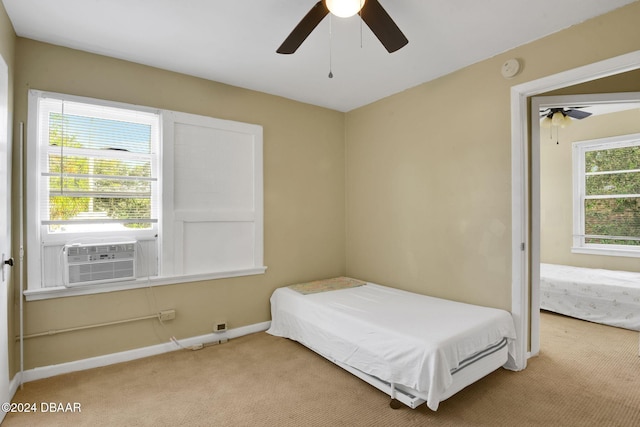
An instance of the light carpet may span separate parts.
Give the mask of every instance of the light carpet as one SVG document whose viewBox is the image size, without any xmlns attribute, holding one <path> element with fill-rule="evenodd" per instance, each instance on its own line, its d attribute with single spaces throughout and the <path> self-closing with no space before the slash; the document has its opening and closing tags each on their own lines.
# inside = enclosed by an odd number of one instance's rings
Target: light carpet
<svg viewBox="0 0 640 427">
<path fill-rule="evenodd" d="M 640 358 L 638 354 L 638 332 L 595 324 L 548 313 L 541 313 L 541 355 L 529 360 L 527 369 L 518 373 L 500 369 L 448 399 L 434 412 L 423 405 L 414 411 L 404 406 L 397 411 L 389 408 L 389 397 L 295 342 L 261 333 L 249 335 L 197 351 L 185 350 L 124 363 L 27 383 L 14 397 L 14 402 L 42 404 L 42 402 L 81 403 L 81 413 L 8 413 L 2 427 L 28 426 L 389 426 L 640 426 Z"/>
</svg>

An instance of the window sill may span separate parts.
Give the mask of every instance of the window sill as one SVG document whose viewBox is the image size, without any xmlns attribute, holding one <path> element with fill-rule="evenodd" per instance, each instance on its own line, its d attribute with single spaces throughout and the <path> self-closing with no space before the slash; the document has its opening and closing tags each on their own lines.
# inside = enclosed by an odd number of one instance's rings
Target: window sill
<svg viewBox="0 0 640 427">
<path fill-rule="evenodd" d="M 71 287 L 65 287 L 63 286 L 35 289 L 24 290 L 24 294 L 27 301 L 32 301 L 66 297 L 86 295 L 118 291 L 129 290 L 158 286 L 169 285 L 209 280 L 265 274 L 267 267 L 265 266 L 247 269 L 183 276 L 141 278 L 136 280 Z"/>
<path fill-rule="evenodd" d="M 634 257 L 640 257 L 640 250 L 627 249 L 621 248 L 611 248 L 593 247 L 595 248 L 587 247 L 572 247 L 571 252 L 577 254 L 584 254 L 606 256 Z"/>
</svg>

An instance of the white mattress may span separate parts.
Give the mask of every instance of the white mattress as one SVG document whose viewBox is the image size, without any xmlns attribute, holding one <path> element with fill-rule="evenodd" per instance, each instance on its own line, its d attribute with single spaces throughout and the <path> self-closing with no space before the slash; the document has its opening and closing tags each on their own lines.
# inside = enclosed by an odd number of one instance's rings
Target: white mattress
<svg viewBox="0 0 640 427">
<path fill-rule="evenodd" d="M 587 268 L 541 263 L 540 268 L 540 308 L 577 318 L 594 322 L 640 331 L 640 273 L 632 272 Z"/>
<path fill-rule="evenodd" d="M 509 353 L 513 358 L 515 331 L 512 316 L 506 311 L 445 300 L 411 293 L 370 283 L 359 287 L 305 295 L 288 288 L 278 288 L 271 297 L 272 322 L 268 333 L 295 340 L 333 359 L 390 383 L 400 384 L 425 394 L 429 408 L 436 411 L 440 401 L 447 396 L 447 390 L 452 384 L 452 372 L 467 358 L 507 338 Z"/>
</svg>

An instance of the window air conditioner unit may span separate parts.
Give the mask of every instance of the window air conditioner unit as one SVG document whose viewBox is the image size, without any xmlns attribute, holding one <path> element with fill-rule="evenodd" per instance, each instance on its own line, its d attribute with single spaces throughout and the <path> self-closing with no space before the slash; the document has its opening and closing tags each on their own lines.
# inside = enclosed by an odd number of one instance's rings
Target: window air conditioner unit
<svg viewBox="0 0 640 427">
<path fill-rule="evenodd" d="M 127 242 L 88 244 L 73 244 L 65 245 L 64 250 L 65 273 L 64 281 L 66 287 L 82 285 L 105 283 L 135 279 L 136 255 L 136 241 Z"/>
</svg>

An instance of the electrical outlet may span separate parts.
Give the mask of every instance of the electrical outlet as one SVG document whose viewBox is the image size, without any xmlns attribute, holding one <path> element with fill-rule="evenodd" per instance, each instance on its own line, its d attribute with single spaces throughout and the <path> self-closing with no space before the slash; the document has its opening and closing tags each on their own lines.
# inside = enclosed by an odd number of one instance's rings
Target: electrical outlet
<svg viewBox="0 0 640 427">
<path fill-rule="evenodd" d="M 221 332 L 225 332 L 227 329 L 227 323 L 225 322 L 215 322 L 213 328 L 213 332 L 219 333 Z"/>
<path fill-rule="evenodd" d="M 158 315 L 160 321 L 166 321 L 175 319 L 176 313 L 174 309 L 169 309 L 171 310 L 164 310 L 159 312 Z"/>
</svg>

